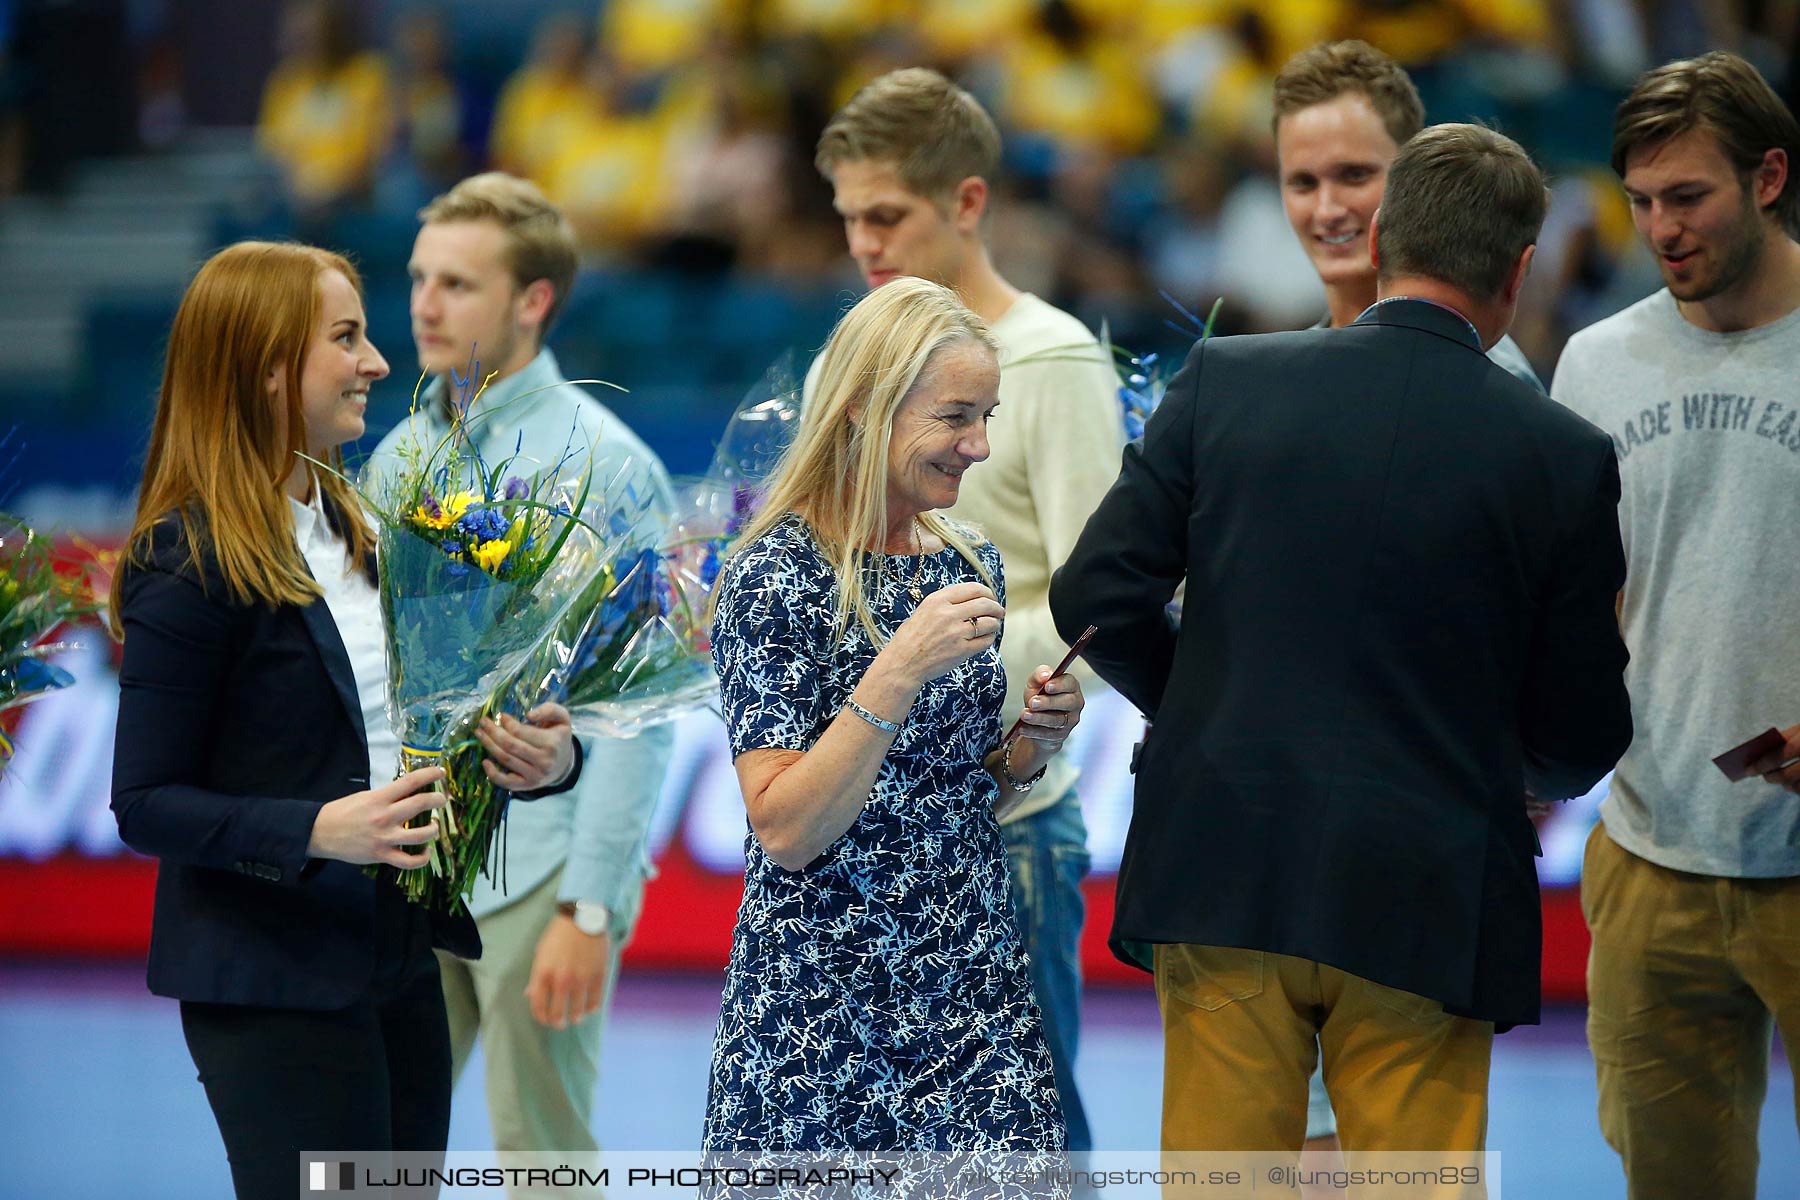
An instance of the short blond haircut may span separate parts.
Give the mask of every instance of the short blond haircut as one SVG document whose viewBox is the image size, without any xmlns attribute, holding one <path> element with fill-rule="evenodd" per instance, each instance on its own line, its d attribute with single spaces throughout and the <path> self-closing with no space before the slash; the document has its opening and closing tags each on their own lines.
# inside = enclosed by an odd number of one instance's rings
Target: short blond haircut
<svg viewBox="0 0 1800 1200">
<path fill-rule="evenodd" d="M 893 163 L 903 185 L 912 193 L 940 202 L 968 177 L 993 178 L 999 167 L 1002 139 L 991 117 L 974 97 L 938 72 L 924 68 L 909 68 L 886 73 L 859 90 L 833 117 L 819 138 L 815 159 L 818 170 L 829 179 L 839 163 L 873 161 Z"/>
<path fill-rule="evenodd" d="M 1351 94 L 1364 96 L 1396 145 L 1403 145 L 1423 127 L 1424 108 L 1413 81 L 1397 61 L 1365 42 L 1351 39 L 1317 44 L 1292 56 L 1277 74 L 1273 88 L 1274 126 L 1291 114 Z"/>
<path fill-rule="evenodd" d="M 892 423 L 901 405 L 922 381 L 928 383 L 940 354 L 961 347 L 978 347 L 997 358 L 999 345 L 987 326 L 946 287 L 920 278 L 903 276 L 871 291 L 837 325 L 820 356 L 816 385 L 805 401 L 796 437 L 771 475 L 762 508 L 741 533 L 738 548 L 746 547 L 792 512 L 804 519 L 832 562 L 837 576 L 834 639 L 855 620 L 878 648 L 887 640 L 875 623 L 864 582 L 871 546 L 882 546 L 887 528 L 887 490 Z M 976 552 L 970 533 L 939 512 L 921 515 L 920 524 L 956 550 L 991 588 L 995 584 Z"/>
<path fill-rule="evenodd" d="M 534 183 L 498 170 L 468 177 L 429 203 L 417 213 L 422 224 L 490 220 L 501 226 L 505 239 L 505 260 L 519 288 L 541 279 L 551 284 L 554 296 L 539 335 L 541 339 L 560 314 L 574 280 L 578 262 L 574 233 L 567 220 Z"/>
</svg>

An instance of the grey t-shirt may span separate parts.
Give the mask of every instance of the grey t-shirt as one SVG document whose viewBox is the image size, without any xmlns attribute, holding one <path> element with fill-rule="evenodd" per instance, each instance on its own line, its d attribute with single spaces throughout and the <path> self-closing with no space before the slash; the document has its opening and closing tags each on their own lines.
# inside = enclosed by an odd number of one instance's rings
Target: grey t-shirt
<svg viewBox="0 0 1800 1200">
<path fill-rule="evenodd" d="M 1625 850 L 1674 870 L 1728 877 L 1800 876 L 1800 797 L 1757 779 L 1732 784 L 1709 760 L 1765 729 L 1800 723 L 1800 309 L 1763 327 L 1726 335 L 1699 329 L 1681 316 L 1670 292 L 1665 289 L 1572 337 L 1555 374 L 1551 395 L 1613 436 L 1622 472 L 1620 517 L 1628 567 L 1622 615 L 1636 733 L 1601 810 L 1608 834 Z"/>
</svg>

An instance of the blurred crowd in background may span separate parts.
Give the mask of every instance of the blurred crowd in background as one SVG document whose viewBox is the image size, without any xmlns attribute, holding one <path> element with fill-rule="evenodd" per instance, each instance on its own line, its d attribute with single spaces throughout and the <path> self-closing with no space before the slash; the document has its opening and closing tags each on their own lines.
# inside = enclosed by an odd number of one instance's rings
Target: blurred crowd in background
<svg viewBox="0 0 1800 1200">
<path fill-rule="evenodd" d="M 1669 58 L 1721 47 L 1746 54 L 1794 105 L 1797 5 L 1791 0 L 694 0 L 347 2 L 341 0 L 0 0 L 0 239 L 19 196 L 55 205 L 95 159 L 218 156 L 220 129 L 255 127 L 233 186 L 220 189 L 195 257 L 237 236 L 295 236 L 352 254 L 363 267 L 376 339 L 406 375 L 405 269 L 419 206 L 466 174 L 496 166 L 534 179 L 573 219 L 588 268 L 554 341 L 572 370 L 684 396 L 664 420 L 727 406 L 783 346 L 813 349 L 859 286 L 812 149 L 823 123 L 861 84 L 896 65 L 933 64 L 971 89 L 1000 120 L 1007 148 L 992 249 L 1002 274 L 1133 348 L 1178 348 L 1172 301 L 1203 313 L 1222 295 L 1221 332 L 1300 327 L 1323 313 L 1320 286 L 1283 217 L 1270 128 L 1270 79 L 1289 55 L 1323 38 L 1362 37 L 1413 72 L 1432 121 L 1486 120 L 1519 139 L 1553 175 L 1555 199 L 1514 336 L 1546 379 L 1568 334 L 1659 286 L 1607 161 L 1613 108 L 1641 70 Z M 156 314 L 172 311 L 173 290 L 109 328 L 104 288 L 84 293 L 78 382 L 89 404 L 113 411 L 154 390 Z M 0 377 L 19 329 L 0 320 Z"/>
</svg>

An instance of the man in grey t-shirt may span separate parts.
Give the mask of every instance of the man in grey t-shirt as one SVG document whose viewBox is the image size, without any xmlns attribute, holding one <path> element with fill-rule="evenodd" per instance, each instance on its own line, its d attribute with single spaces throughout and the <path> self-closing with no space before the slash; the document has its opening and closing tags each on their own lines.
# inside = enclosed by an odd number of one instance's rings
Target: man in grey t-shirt
<svg viewBox="0 0 1800 1200">
<path fill-rule="evenodd" d="M 1800 762 L 1800 724 L 1786 728 L 1785 745 L 1757 762 L 1762 776 L 1732 783 L 1709 760 L 1764 730 L 1800 719 L 1800 279 L 1800 184 L 1793 179 L 1800 127 L 1752 66 L 1717 52 L 1650 71 L 1618 111 L 1613 152 L 1640 233 L 1658 260 L 1667 288 L 1572 338 L 1556 371 L 1552 395 L 1614 436 L 1622 477 L 1620 516 L 1629 572 L 1620 603 L 1636 729 L 1585 853 L 1581 901 L 1594 939 L 1588 968 L 1590 1041 L 1597 1064 L 1602 1132 L 1624 1161 L 1631 1200 L 1754 1197 L 1758 1162 L 1756 1139 L 1773 1020 L 1800 1071 Z"/>
</svg>

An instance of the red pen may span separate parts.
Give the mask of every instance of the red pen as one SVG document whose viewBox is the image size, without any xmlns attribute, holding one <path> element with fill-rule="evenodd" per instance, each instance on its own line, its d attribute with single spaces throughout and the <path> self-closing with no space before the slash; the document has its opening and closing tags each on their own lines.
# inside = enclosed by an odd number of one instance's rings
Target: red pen
<svg viewBox="0 0 1800 1200">
<path fill-rule="evenodd" d="M 1053 672 L 1051 678 L 1053 679 L 1067 672 L 1074 660 L 1082 651 L 1097 631 L 1097 626 L 1089 625 L 1071 647 Z M 1023 714 L 1008 732 L 1003 740 L 1001 750 L 1007 749 L 1020 733 L 1023 725 Z"/>
</svg>

